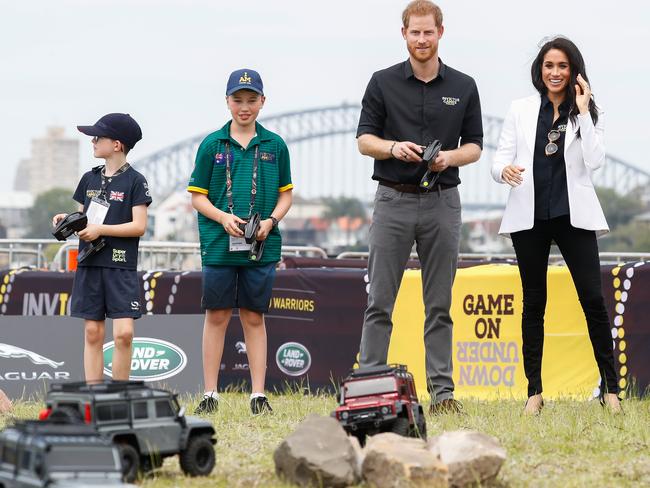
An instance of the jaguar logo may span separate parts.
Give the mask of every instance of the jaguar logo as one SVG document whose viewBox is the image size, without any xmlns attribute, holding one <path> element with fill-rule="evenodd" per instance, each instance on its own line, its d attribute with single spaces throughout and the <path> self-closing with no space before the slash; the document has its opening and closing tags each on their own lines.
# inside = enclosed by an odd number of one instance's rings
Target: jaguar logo
<svg viewBox="0 0 650 488">
<path fill-rule="evenodd" d="M 35 365 L 47 365 L 55 369 L 65 364 L 64 362 L 56 362 L 32 351 L 15 346 L 3 343 L 0 343 L 0 357 L 10 359 L 26 358 Z"/>
<path fill-rule="evenodd" d="M 235 347 L 236 349 L 238 354 L 245 354 L 247 353 L 246 344 L 242 341 L 238 341 L 235 343 Z"/>
</svg>

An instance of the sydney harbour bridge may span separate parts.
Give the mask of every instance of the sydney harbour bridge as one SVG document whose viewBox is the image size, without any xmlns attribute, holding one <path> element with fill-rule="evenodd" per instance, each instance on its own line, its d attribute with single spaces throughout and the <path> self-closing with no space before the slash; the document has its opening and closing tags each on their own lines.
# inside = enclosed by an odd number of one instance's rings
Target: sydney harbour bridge
<svg viewBox="0 0 650 488">
<path fill-rule="evenodd" d="M 366 201 L 371 200 L 377 184 L 371 179 L 373 160 L 358 153 L 355 135 L 361 106 L 345 103 L 341 105 L 301 110 L 260 118 L 260 123 L 283 137 L 290 149 L 292 173 L 295 194 L 308 199 L 323 197 L 354 197 Z M 485 209 L 504 207 L 509 186 L 496 184 L 490 175 L 491 162 L 496 149 L 503 119 L 485 114 L 483 118 L 484 148 L 480 162 L 461 168 L 460 174 L 462 182 L 459 188 L 464 208 Z M 148 179 L 155 201 L 160 202 L 175 191 L 184 190 L 194 165 L 194 159 L 199 144 L 207 133 L 178 142 L 136 162 L 136 166 Z M 650 184 L 650 174 L 618 158 L 608 155 L 605 166 L 594 173 L 595 185 L 614 189 L 623 196 L 636 188 Z"/>
</svg>

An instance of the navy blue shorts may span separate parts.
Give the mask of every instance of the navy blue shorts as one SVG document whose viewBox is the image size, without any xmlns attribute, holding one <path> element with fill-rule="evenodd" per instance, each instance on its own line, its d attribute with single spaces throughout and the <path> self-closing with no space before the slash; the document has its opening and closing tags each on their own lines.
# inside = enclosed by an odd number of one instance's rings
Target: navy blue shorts
<svg viewBox="0 0 650 488">
<path fill-rule="evenodd" d="M 124 269 L 86 266 L 80 266 L 75 273 L 71 302 L 71 316 L 91 320 L 103 320 L 107 317 L 112 319 L 123 318 L 132 318 L 136 319 L 141 316 L 140 301 L 140 289 L 137 271 Z"/>
<path fill-rule="evenodd" d="M 267 313 L 271 297 L 275 273 L 276 263 L 266 265 L 256 266 L 219 266 L 207 265 L 203 267 L 203 295 L 201 304 L 203 309 L 223 309 L 242 308 L 261 313 Z"/>
</svg>

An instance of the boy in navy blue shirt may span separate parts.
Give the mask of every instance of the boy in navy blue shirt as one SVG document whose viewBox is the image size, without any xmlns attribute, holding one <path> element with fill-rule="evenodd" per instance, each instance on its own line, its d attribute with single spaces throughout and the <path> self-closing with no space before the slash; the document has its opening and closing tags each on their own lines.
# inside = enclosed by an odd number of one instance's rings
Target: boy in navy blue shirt
<svg viewBox="0 0 650 488">
<path fill-rule="evenodd" d="M 79 232 L 79 256 L 87 249 L 91 242 L 101 238 L 105 241 L 105 246 L 79 263 L 75 274 L 71 303 L 71 316 L 85 319 L 84 366 L 86 381 L 102 381 L 104 368 L 103 351 L 106 317 L 113 319 L 113 336 L 115 344 L 112 370 L 114 380 L 128 380 L 130 373 L 134 320 L 141 316 L 139 279 L 136 272 L 139 238 L 146 230 L 148 204 L 152 202 L 146 179 L 126 162 L 126 155 L 142 137 L 141 128 L 129 114 L 113 113 L 100 118 L 93 126 L 78 126 L 78 130 L 87 135 L 91 135 L 95 157 L 105 159 L 105 165 L 97 166 L 83 175 L 72 198 L 80 204 L 80 210 L 88 215 L 89 223 L 85 229 Z M 53 219 L 54 226 L 67 214 L 58 214 Z"/>
</svg>

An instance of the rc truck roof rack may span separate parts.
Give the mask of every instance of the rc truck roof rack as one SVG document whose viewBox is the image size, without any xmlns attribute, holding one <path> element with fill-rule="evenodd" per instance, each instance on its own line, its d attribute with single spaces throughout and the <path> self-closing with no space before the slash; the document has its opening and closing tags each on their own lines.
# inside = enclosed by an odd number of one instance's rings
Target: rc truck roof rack
<svg viewBox="0 0 650 488">
<path fill-rule="evenodd" d="M 95 383 L 88 383 L 84 381 L 78 382 L 51 383 L 50 387 L 50 391 L 73 392 L 103 392 L 107 393 L 116 392 L 146 388 L 144 381 L 106 381 Z"/>
<path fill-rule="evenodd" d="M 395 372 L 402 373 L 406 373 L 408 368 L 404 365 L 398 364 L 391 364 L 389 365 L 382 365 L 356 369 L 351 370 L 350 375 L 351 378 L 357 378 L 377 375 L 391 373 Z"/>
<path fill-rule="evenodd" d="M 97 437 L 97 432 L 92 426 L 84 424 L 66 424 L 52 421 L 26 420 L 21 421 L 17 421 L 11 426 L 17 430 L 26 434 L 39 435 L 83 436 L 88 436 Z"/>
</svg>

